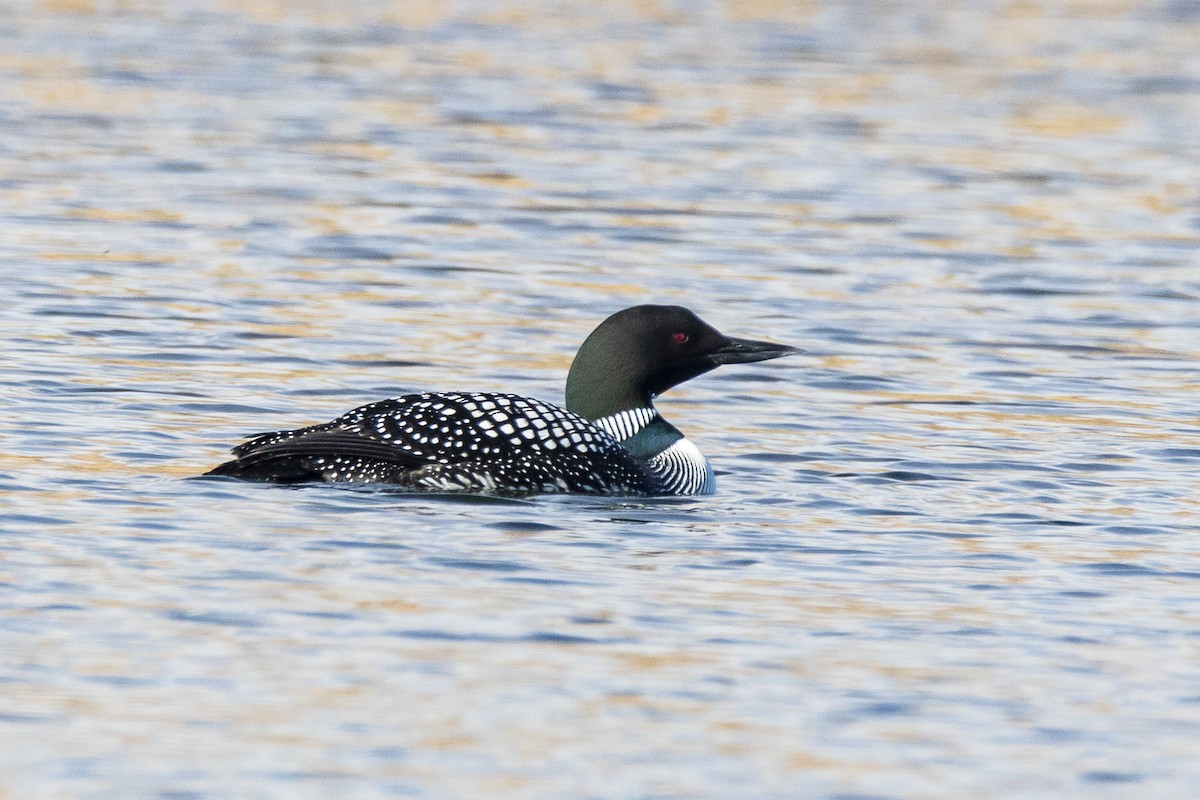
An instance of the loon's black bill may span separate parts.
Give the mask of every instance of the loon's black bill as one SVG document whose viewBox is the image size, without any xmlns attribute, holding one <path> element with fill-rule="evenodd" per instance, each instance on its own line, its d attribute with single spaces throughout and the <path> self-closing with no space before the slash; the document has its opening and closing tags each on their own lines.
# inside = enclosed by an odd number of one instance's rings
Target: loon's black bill
<svg viewBox="0 0 1200 800">
<path fill-rule="evenodd" d="M 796 354 L 804 352 L 799 348 L 768 342 L 744 339 L 729 338 L 722 346 L 708 355 L 714 364 L 720 365 L 759 362 Z"/>
</svg>

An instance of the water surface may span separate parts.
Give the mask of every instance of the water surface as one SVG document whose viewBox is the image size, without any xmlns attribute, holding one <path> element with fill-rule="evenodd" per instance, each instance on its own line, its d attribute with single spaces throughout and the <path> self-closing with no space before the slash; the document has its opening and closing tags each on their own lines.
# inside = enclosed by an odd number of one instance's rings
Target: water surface
<svg viewBox="0 0 1200 800">
<path fill-rule="evenodd" d="M 1200 140 L 1200 17 L 1191 4 L 711 3 L 286 3 L 14 2 L 0 17 L 0 248 L 6 280 L 0 422 L 0 797 L 160 798 L 369 797 L 872 798 L 1192 798 L 1200 795 L 1200 413 Z M 423 389 L 506 390 L 556 401 L 577 343 L 609 312 L 639 302 L 681 302 L 728 333 L 804 346 L 805 357 L 721 370 L 669 393 L 659 405 L 715 462 L 719 493 L 700 499 L 459 499 L 323 487 L 284 488 L 195 479 L 244 434 L 322 421 L 368 400 Z"/>
</svg>

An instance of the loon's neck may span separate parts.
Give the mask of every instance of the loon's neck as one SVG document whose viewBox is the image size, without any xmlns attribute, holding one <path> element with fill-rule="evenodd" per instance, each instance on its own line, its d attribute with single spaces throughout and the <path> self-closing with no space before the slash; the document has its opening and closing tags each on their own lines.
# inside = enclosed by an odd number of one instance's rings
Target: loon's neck
<svg viewBox="0 0 1200 800">
<path fill-rule="evenodd" d="M 683 437 L 682 433 L 660 416 L 652 405 L 644 405 L 631 408 L 601 417 L 593 421 L 597 426 L 603 429 L 611 435 L 636 457 L 647 460 L 657 455 Z"/>
<path fill-rule="evenodd" d="M 713 492 L 714 478 L 711 466 L 701 451 L 674 426 L 659 415 L 652 405 L 642 405 L 596 419 L 594 423 L 610 434 L 635 457 L 647 461 L 665 488 L 675 494 L 703 494 Z"/>
</svg>

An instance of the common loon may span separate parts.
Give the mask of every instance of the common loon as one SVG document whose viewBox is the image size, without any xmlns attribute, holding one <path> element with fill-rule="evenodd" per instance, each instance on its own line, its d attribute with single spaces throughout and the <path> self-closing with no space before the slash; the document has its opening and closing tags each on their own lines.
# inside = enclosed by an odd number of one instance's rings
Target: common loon
<svg viewBox="0 0 1200 800">
<path fill-rule="evenodd" d="M 232 450 L 235 457 L 206 474 L 278 483 L 323 482 L 387 483 L 416 491 L 524 495 L 543 493 L 643 496 L 705 494 L 714 490 L 713 468 L 697 447 L 657 413 L 652 400 L 667 389 L 722 365 L 762 361 L 801 352 L 790 346 L 724 336 L 684 307 L 640 304 L 608 316 L 583 342 L 571 366 L 566 383 L 565 408 L 513 394 L 456 392 L 412 394 L 359 407 L 326 424 L 257 435 Z"/>
</svg>

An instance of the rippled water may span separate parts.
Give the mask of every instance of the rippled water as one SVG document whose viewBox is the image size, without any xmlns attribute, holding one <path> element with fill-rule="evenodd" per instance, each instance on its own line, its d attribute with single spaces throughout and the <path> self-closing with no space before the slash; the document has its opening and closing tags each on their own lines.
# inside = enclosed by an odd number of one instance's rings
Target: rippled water
<svg viewBox="0 0 1200 800">
<path fill-rule="evenodd" d="M 1200 377 L 1200 13 L 1194 3 L 487 3 L 140 3 L 49 0 L 0 6 L 0 275 L 6 277 L 0 429 L 0 797 L 417 797 L 826 798 L 1200 797 Z M 715 462 L 719 494 L 698 500 L 452 499 L 322 487 L 290 489 L 195 479 L 244 434 L 324 420 L 369 400 L 420 389 L 507 390 L 556 401 L 575 346 L 611 310 L 651 300 L 684 303 L 728 333 L 802 345 L 803 358 L 722 370 L 669 393 L 659 405 Z"/>
</svg>

